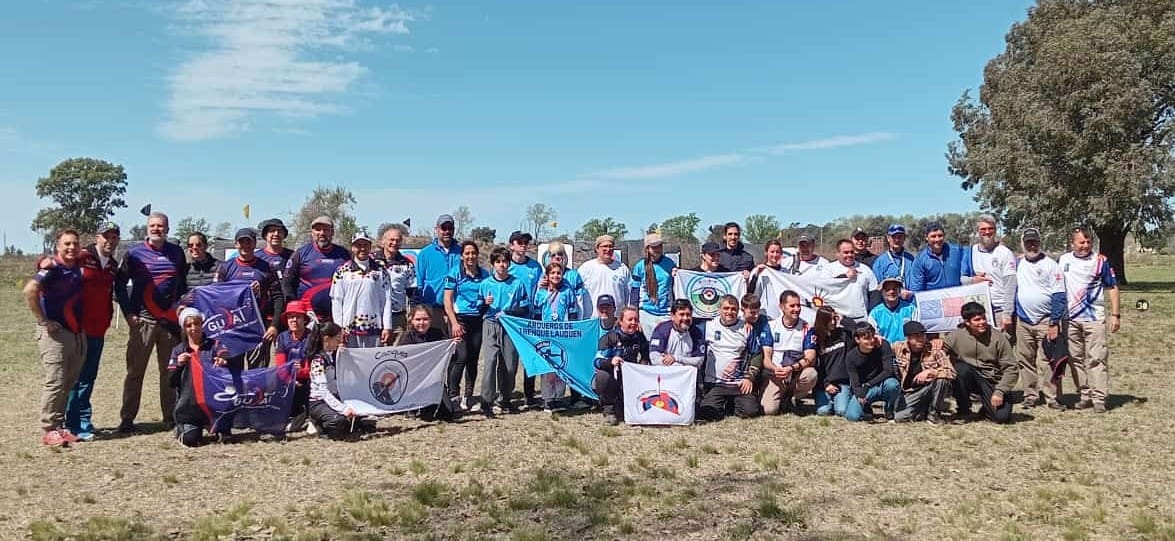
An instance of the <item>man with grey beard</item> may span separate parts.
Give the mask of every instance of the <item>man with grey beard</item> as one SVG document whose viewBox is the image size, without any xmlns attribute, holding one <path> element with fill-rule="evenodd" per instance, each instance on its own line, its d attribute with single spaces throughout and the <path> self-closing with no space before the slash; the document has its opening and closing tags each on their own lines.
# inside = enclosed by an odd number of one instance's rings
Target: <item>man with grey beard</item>
<svg viewBox="0 0 1175 541">
<path fill-rule="evenodd" d="M 1016 257 L 1012 251 L 1001 243 L 997 232 L 997 220 L 991 215 L 986 214 L 979 217 L 976 226 L 977 235 L 979 242 L 973 245 L 971 249 L 970 268 L 964 268 L 963 275 L 971 278 L 970 283 L 987 282 L 990 286 L 989 291 L 993 310 L 994 324 L 1001 330 L 1011 333 L 1015 308 L 1016 276 Z"/>
<path fill-rule="evenodd" d="M 161 410 L 164 423 L 170 427 L 174 425 L 173 413 L 176 396 L 169 383 L 168 364 L 171 351 L 179 341 L 179 326 L 174 306 L 187 289 L 188 266 L 183 250 L 179 245 L 168 242 L 169 222 L 167 215 L 160 212 L 151 212 L 147 222 L 147 240 L 130 248 L 122 261 L 114 283 L 116 299 L 128 324 L 129 334 L 126 355 L 127 372 L 124 382 L 119 432 L 128 433 L 136 431 L 134 422 L 139 410 L 143 382 L 151 350 L 155 350 L 158 367 Z"/>
</svg>

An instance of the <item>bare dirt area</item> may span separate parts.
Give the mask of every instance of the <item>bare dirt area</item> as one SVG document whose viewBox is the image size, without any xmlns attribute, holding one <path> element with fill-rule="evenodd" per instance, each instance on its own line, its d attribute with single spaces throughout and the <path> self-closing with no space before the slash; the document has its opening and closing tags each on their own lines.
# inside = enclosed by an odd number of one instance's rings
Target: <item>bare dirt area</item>
<svg viewBox="0 0 1175 541">
<path fill-rule="evenodd" d="M 606 427 L 597 414 L 555 416 L 532 412 L 490 420 L 475 416 L 450 424 L 427 423 L 403 416 L 382 420 L 375 438 L 353 442 L 331 442 L 298 434 L 284 441 L 242 437 L 239 443 L 183 449 L 161 427 L 157 396 L 149 375 L 139 421 L 156 432 L 123 438 L 114 435 L 124 370 L 125 326 L 109 334 L 95 395 L 95 422 L 102 430 L 97 441 L 58 451 L 40 446 L 38 420 L 41 374 L 33 340 L 33 323 L 18 291 L 28 264 L 0 264 L 0 301 L 11 310 L 0 331 L 0 461 L 4 466 L 0 503 L 0 539 L 611 539 L 626 538 L 721 539 L 1175 539 L 1175 415 L 1175 388 L 1169 371 L 1175 356 L 1175 272 L 1164 259 L 1151 266 L 1130 268 L 1134 284 L 1123 293 L 1123 330 L 1112 338 L 1112 397 L 1108 414 L 1016 408 L 1017 422 L 1011 426 L 847 423 L 839 419 L 787 416 L 713 423 L 686 428 Z M 1149 312 L 1134 310 L 1138 298 L 1149 300 Z"/>
</svg>

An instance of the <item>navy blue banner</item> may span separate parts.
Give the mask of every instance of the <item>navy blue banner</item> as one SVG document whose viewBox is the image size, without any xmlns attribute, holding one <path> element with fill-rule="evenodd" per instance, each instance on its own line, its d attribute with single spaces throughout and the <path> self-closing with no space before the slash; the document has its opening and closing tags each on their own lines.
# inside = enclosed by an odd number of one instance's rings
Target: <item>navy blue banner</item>
<svg viewBox="0 0 1175 541">
<path fill-rule="evenodd" d="M 227 357 L 235 357 L 253 350 L 261 344 L 265 331 L 257 301 L 253 293 L 250 282 L 236 281 L 232 282 L 220 282 L 198 287 L 193 290 L 193 306 L 204 315 L 204 333 L 206 337 L 217 341 L 227 352 Z"/>
</svg>

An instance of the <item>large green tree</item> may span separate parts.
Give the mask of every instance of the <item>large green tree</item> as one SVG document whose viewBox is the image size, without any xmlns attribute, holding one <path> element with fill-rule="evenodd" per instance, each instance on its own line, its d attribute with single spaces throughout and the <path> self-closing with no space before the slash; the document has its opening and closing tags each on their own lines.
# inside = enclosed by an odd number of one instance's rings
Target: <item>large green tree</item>
<svg viewBox="0 0 1175 541">
<path fill-rule="evenodd" d="M 598 237 L 605 234 L 613 236 L 617 242 L 622 241 L 628 232 L 625 224 L 621 223 L 610 217 L 604 218 L 593 218 L 584 223 L 581 227 L 575 234 L 575 239 L 581 241 L 592 242 Z"/>
<path fill-rule="evenodd" d="M 295 216 L 291 230 L 291 235 L 295 237 L 297 243 L 303 242 L 308 238 L 311 227 L 311 222 L 318 216 L 328 216 L 334 221 L 335 229 L 334 240 L 341 245 L 348 246 L 351 238 L 358 229 L 357 222 L 352 210 L 356 202 L 354 195 L 348 190 L 341 186 L 330 187 L 318 186 L 311 194 Z"/>
<path fill-rule="evenodd" d="M 184 241 L 193 233 L 198 232 L 208 235 L 212 228 L 204 218 L 197 218 L 189 216 L 182 219 L 177 223 L 173 229 L 173 234 L 175 238 Z"/>
<path fill-rule="evenodd" d="M 688 214 L 671 217 L 663 221 L 660 226 L 661 233 L 664 238 L 681 242 L 698 242 L 696 234 L 701 220 L 696 214 L 692 212 Z"/>
<path fill-rule="evenodd" d="M 1171 198 L 1175 195 L 1175 172 L 1172 168 L 1175 148 L 1175 4 L 1169 0 L 1042 0 L 1007 34 L 1005 51 L 987 63 L 977 102 L 966 92 L 953 109 L 952 120 L 960 138 L 949 145 L 949 172 L 963 178 L 962 188 L 977 190 L 975 197 L 981 206 L 998 214 L 1014 229 L 1032 225 L 1062 231 L 1080 223 L 1091 227 L 1121 280 L 1125 281 L 1124 252 L 1126 235 L 1160 229 L 1172 220 Z"/>
<path fill-rule="evenodd" d="M 752 244 L 762 244 L 773 238 L 777 238 L 780 234 L 782 228 L 780 222 L 776 217 L 763 214 L 756 214 L 747 217 L 742 228 L 742 235 L 745 242 Z"/>
<path fill-rule="evenodd" d="M 48 237 L 55 237 L 57 230 L 74 229 L 83 233 L 94 233 L 101 223 L 113 215 L 116 209 L 127 207 L 123 198 L 127 187 L 127 176 L 122 166 L 91 158 L 73 158 L 61 162 L 50 170 L 49 176 L 39 179 L 36 183 L 36 195 L 41 198 L 50 198 L 56 206 L 44 208 L 38 212 L 31 225 L 32 230 L 41 232 Z"/>
</svg>

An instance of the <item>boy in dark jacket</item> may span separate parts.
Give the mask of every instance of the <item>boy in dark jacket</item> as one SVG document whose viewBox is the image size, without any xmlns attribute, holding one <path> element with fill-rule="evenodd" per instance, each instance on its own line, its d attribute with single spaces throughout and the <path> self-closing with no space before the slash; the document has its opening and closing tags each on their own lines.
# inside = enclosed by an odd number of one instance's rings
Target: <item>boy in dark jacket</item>
<svg viewBox="0 0 1175 541">
<path fill-rule="evenodd" d="M 621 312 L 617 328 L 601 337 L 595 363 L 594 387 L 600 398 L 600 403 L 603 407 L 606 422 L 611 425 L 616 425 L 623 421 L 624 412 L 622 386 L 622 368 L 624 363 L 650 364 L 650 345 L 641 328 L 637 309 L 627 306 Z"/>
<path fill-rule="evenodd" d="M 854 398 L 849 401 L 845 413 L 845 418 L 849 421 L 858 421 L 871 416 L 868 408 L 875 402 L 884 400 L 884 411 L 886 419 L 893 421 L 896 406 L 900 397 L 900 385 L 893 373 L 894 353 L 889 344 L 878 337 L 873 327 L 868 322 L 860 322 L 855 325 L 853 336 L 856 346 L 847 353 L 846 360 L 851 391 Z"/>
</svg>

